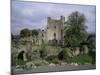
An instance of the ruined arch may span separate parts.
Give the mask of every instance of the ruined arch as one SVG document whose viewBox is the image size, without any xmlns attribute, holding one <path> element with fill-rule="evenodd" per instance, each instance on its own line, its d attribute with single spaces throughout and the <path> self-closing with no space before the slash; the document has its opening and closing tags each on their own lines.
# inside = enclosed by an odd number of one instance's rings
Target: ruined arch
<svg viewBox="0 0 100 75">
<path fill-rule="evenodd" d="M 21 53 L 20 51 L 17 58 L 21 60 L 24 60 L 24 55 L 25 51 L 21 51 Z"/>
</svg>

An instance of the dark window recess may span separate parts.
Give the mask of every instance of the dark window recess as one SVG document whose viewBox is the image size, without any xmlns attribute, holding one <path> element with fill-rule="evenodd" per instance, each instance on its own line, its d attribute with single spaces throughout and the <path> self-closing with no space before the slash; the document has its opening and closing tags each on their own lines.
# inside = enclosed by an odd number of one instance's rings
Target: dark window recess
<svg viewBox="0 0 100 75">
<path fill-rule="evenodd" d="M 54 37 L 56 37 L 56 33 L 54 33 Z"/>
<path fill-rule="evenodd" d="M 49 27 L 46 28 L 49 29 Z"/>
<path fill-rule="evenodd" d="M 53 27 L 56 29 L 56 26 Z"/>
<path fill-rule="evenodd" d="M 42 33 L 42 37 L 44 37 L 44 35 Z"/>
</svg>

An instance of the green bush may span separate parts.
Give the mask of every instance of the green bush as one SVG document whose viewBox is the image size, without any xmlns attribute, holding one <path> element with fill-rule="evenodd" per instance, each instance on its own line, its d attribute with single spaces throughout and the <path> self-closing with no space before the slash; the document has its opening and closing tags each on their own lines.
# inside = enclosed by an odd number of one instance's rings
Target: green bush
<svg viewBox="0 0 100 75">
<path fill-rule="evenodd" d="M 43 45 L 40 51 L 40 56 L 41 58 L 45 58 L 47 55 L 47 49 L 45 45 Z"/>
<path fill-rule="evenodd" d="M 65 60 L 68 56 L 68 52 L 69 48 L 64 48 L 63 51 L 63 56 Z"/>
<path fill-rule="evenodd" d="M 92 64 L 95 64 L 96 60 L 96 52 L 94 51 L 89 51 L 89 53 L 88 53 L 91 58 L 92 56 Z"/>
<path fill-rule="evenodd" d="M 64 48 L 58 55 L 58 57 L 60 60 L 67 59 L 68 58 L 68 54 L 69 48 Z"/>
</svg>

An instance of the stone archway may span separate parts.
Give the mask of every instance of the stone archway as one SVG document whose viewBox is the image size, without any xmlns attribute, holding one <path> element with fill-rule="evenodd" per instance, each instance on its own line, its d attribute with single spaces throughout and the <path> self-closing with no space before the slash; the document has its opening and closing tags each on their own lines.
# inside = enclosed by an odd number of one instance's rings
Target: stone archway
<svg viewBox="0 0 100 75">
<path fill-rule="evenodd" d="M 26 55 L 25 51 L 20 51 L 22 52 L 19 52 L 17 59 L 19 59 L 25 61 L 26 61 Z"/>
</svg>

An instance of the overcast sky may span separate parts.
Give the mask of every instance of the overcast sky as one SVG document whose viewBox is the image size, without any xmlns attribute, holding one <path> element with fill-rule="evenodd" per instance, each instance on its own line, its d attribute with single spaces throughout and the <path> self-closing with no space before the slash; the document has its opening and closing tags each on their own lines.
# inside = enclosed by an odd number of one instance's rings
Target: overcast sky
<svg viewBox="0 0 100 75">
<path fill-rule="evenodd" d="M 62 4 L 46 3 L 38 3 L 34 2 L 16 1 L 12 1 L 12 7 L 11 7 L 12 9 L 11 14 L 12 12 L 11 17 L 11 32 L 14 34 L 19 34 L 20 30 L 24 28 L 35 29 L 45 29 L 47 25 L 47 18 L 48 16 L 53 18 L 56 19 L 60 19 L 60 16 L 65 16 L 66 20 L 69 14 L 70 15 L 72 12 L 79 11 L 79 12 L 84 14 L 86 18 L 86 26 L 88 26 L 88 27 L 87 31 L 91 33 L 95 33 L 96 19 L 95 21 L 96 17 L 95 15 L 96 13 L 95 8 L 96 8 L 95 6 L 81 5 L 76 5 Z"/>
</svg>

